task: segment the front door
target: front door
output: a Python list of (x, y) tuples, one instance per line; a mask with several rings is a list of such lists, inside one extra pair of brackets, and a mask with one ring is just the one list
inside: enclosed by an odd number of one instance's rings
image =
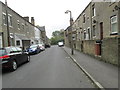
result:
[(101, 22), (100, 25), (100, 40), (104, 39), (103, 38), (103, 22)]

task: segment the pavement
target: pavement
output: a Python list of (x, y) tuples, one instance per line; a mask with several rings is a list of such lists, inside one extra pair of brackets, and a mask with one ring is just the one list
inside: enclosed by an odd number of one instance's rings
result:
[(95, 81), (99, 82), (99, 84), (103, 86), (105, 88), (118, 88), (118, 67), (114, 65), (108, 63), (102, 62), (104, 61), (97, 60), (97, 59), (90, 56), (82, 53), (82, 52), (75, 50), (74, 51), (74, 55), (71, 55), (71, 49), (67, 47), (64, 46), (63, 49), (72, 57), (73, 61), (77, 63), (79, 65), (91, 76), (92, 76), (92, 79), (93, 77)]

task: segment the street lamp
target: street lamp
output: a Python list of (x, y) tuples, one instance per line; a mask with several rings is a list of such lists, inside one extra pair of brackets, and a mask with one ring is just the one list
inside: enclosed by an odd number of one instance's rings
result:
[(6, 13), (6, 17), (7, 29), (7, 34), (8, 42), (8, 46), (10, 46), (10, 37), (9, 28), (8, 15), (8, 11), (7, 0), (5, 0), (5, 5)]
[(72, 32), (72, 22), (73, 24), (72, 12), (69, 10), (68, 10), (64, 13), (66, 14), (70, 13), (70, 28), (71, 32), (70, 30), (71, 34), (70, 32), (71, 36), (70, 34), (71, 42), (71, 54), (74, 55), (73, 43)]

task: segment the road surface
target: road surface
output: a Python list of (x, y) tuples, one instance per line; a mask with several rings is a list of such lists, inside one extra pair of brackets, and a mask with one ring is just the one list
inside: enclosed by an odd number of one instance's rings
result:
[(63, 49), (62, 47), (55, 46), (51, 46), (53, 47), (49, 48), (42, 52), (38, 54), (34, 55), (31, 56), (31, 61), (28, 63), (24, 64), (17, 69), (17, 70), (13, 72), (9, 72), (7, 71), (3, 72), (3, 76), (2, 85), (3, 88), (95, 88), (95, 87), (92, 83), (86, 76), (76, 65), (70, 58)]

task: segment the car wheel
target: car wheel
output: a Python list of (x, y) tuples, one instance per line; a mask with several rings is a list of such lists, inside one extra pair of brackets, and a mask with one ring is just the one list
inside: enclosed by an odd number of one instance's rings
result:
[(30, 62), (30, 56), (28, 54), (27, 58), (27, 62)]
[(17, 62), (14, 60), (12, 63), (12, 65), (11, 70), (14, 71), (17, 69)]

